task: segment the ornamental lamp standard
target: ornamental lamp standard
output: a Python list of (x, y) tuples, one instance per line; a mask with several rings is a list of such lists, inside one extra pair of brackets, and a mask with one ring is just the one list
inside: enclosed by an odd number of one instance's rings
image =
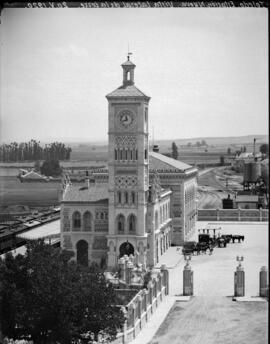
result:
[(241, 267), (242, 266), (241, 263), (244, 259), (244, 258), (242, 255), (241, 257), (237, 255), (236, 259), (239, 263), (238, 267)]
[(189, 266), (189, 262), (191, 259), (191, 255), (190, 254), (186, 255), (185, 253), (184, 258), (186, 262), (186, 266), (184, 267), (188, 267)]

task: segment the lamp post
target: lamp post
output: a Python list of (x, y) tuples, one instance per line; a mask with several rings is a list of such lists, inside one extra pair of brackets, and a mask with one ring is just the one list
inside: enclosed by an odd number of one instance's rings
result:
[(244, 259), (244, 257), (242, 255), (241, 257), (237, 255), (236, 260), (239, 263), (234, 274), (234, 296), (241, 297), (243, 297), (245, 294), (245, 274), (244, 269), (241, 263)]
[(193, 272), (189, 263), (191, 259), (191, 255), (184, 255), (184, 258), (186, 262), (186, 265), (184, 266), (183, 275), (183, 295), (185, 296), (189, 296), (193, 295)]
[(186, 262), (185, 268), (186, 267), (190, 266), (189, 262), (191, 261), (191, 255), (188, 254), (187, 256), (185, 253), (184, 258), (184, 259)]
[(236, 260), (237, 260), (239, 264), (238, 267), (242, 267), (241, 263), (244, 259), (244, 258), (242, 255), (241, 257), (237, 255)]

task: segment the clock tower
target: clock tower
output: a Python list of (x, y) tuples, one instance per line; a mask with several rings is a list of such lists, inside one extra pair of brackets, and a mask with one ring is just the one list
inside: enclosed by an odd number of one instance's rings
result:
[(147, 240), (148, 232), (146, 220), (149, 183), (149, 161), (148, 154), (149, 150), (148, 133), (148, 106), (150, 98), (137, 88), (134, 83), (134, 76), (135, 64), (130, 61), (130, 53), (128, 53), (127, 61), (122, 64), (123, 74), (123, 81), (121, 86), (106, 96), (108, 103), (108, 116), (109, 160), (108, 164), (109, 172), (109, 234), (107, 235), (108, 249), (108, 266), (113, 267), (117, 264), (118, 258), (126, 254), (133, 254), (138, 263), (147, 264)]

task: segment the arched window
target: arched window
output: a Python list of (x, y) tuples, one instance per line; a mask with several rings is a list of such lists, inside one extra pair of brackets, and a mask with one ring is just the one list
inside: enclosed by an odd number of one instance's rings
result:
[(129, 232), (130, 232), (134, 233), (136, 230), (136, 218), (134, 214), (131, 214), (128, 219), (128, 226)]
[(135, 192), (132, 192), (131, 195), (131, 201), (133, 205), (134, 203), (135, 205), (136, 201), (135, 197), (136, 199)]
[(127, 191), (126, 193), (125, 191), (125, 203), (128, 204), (129, 202), (129, 197), (127, 196), (129, 196)]
[(128, 160), (128, 153), (126, 149), (125, 152), (125, 160)]
[(124, 215), (120, 214), (117, 217), (116, 221), (116, 225), (117, 227), (118, 233), (124, 233), (125, 225), (125, 219)]
[(77, 262), (82, 265), (87, 266), (88, 266), (88, 243), (84, 240), (79, 240), (76, 245), (77, 253)]
[(77, 211), (76, 210), (73, 214), (73, 230), (77, 231), (80, 230), (81, 226), (81, 214)]
[(90, 212), (88, 211), (84, 213), (83, 218), (83, 230), (86, 231), (91, 231), (92, 227), (92, 216)]
[(118, 203), (121, 204), (122, 202), (121, 192), (119, 192), (117, 193), (118, 197)]
[(158, 211), (155, 211), (155, 229), (157, 229), (159, 225), (158, 220)]

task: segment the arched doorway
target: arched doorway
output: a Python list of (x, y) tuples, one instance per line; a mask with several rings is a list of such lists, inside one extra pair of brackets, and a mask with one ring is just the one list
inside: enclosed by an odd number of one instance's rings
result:
[(129, 256), (130, 254), (134, 255), (134, 248), (132, 244), (127, 241), (127, 242), (122, 243), (119, 249), (120, 253), (120, 257), (125, 256), (123, 255), (127, 255)]
[(84, 240), (79, 240), (76, 245), (77, 251), (77, 262), (82, 265), (87, 266), (88, 266), (88, 243)]

